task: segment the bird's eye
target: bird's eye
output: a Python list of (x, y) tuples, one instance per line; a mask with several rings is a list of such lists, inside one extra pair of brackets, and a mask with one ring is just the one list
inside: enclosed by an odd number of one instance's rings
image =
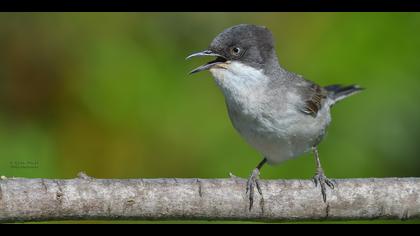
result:
[(231, 50), (231, 54), (235, 56), (239, 56), (240, 55), (242, 51), (241, 48), (237, 47), (232, 47)]

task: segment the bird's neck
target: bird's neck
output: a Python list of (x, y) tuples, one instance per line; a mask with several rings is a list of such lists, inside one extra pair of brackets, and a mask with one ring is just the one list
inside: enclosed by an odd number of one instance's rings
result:
[(264, 73), (269, 77), (275, 79), (282, 79), (286, 77), (287, 76), (283, 76), (288, 72), (284, 69), (283, 69), (279, 62), (278, 58), (274, 50), (273, 50), (268, 58), (263, 64), (264, 64)]

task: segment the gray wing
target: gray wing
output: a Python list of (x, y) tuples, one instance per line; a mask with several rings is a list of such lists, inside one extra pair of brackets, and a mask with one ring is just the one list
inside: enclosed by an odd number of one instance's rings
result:
[[(330, 106), (331, 100), (331, 95), (335, 92), (330, 91), (323, 87), (311, 81), (306, 79), (300, 75), (290, 72), (286, 71), (286, 73), (281, 75), (281, 79), (273, 81), (269, 88), (278, 88), (276, 89), (271, 89), (271, 91), (276, 91), (276, 93), (271, 95), (273, 97), (278, 98), (282, 95), (278, 93), (284, 93), (291, 92), (299, 97), (297, 98), (299, 99), (291, 101), (297, 110), (305, 114), (313, 117), (317, 117), (319, 111), (325, 106)], [(331, 88), (337, 88), (334, 84)]]

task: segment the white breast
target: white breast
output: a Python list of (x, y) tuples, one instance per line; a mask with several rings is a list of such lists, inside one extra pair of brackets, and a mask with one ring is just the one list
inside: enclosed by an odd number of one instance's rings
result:
[(300, 99), (293, 93), (286, 93), (283, 97), (282, 103), (285, 106), (274, 106), (266, 93), (269, 80), (262, 72), (237, 62), (233, 62), (225, 69), (212, 69), (210, 70), (214, 77), (216, 82), (224, 93), (228, 109), (229, 116), (235, 128), (248, 143), (264, 155), (268, 160), (268, 164), (276, 164), (300, 155), (309, 150), (318, 140), (330, 121), (329, 106), (320, 110), (316, 118), (299, 112), (296, 108), (297, 99)]

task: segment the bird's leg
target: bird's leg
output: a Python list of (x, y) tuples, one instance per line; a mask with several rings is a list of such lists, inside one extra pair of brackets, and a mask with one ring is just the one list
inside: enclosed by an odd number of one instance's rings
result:
[(319, 158), (317, 147), (316, 146), (312, 148), (316, 162), (317, 169), (316, 172), (315, 177), (314, 175), (313, 180), (316, 188), (319, 182), (319, 184), (320, 184), (323, 201), (326, 202), (326, 187), (325, 185), (329, 186), (332, 190), (335, 187), (333, 182), (325, 176), (324, 172), (321, 166), (321, 164)]
[(258, 191), (261, 196), (262, 194), (262, 193), (259, 182), (259, 178), (260, 170), (262, 167), (267, 161), (267, 160), (265, 157), (252, 172), (252, 173), (247, 182), (246, 191), (247, 194), (249, 194), (249, 200), (250, 204), (249, 207), (249, 211), (251, 210), (253, 205), (254, 189), (254, 185), (256, 186)]

